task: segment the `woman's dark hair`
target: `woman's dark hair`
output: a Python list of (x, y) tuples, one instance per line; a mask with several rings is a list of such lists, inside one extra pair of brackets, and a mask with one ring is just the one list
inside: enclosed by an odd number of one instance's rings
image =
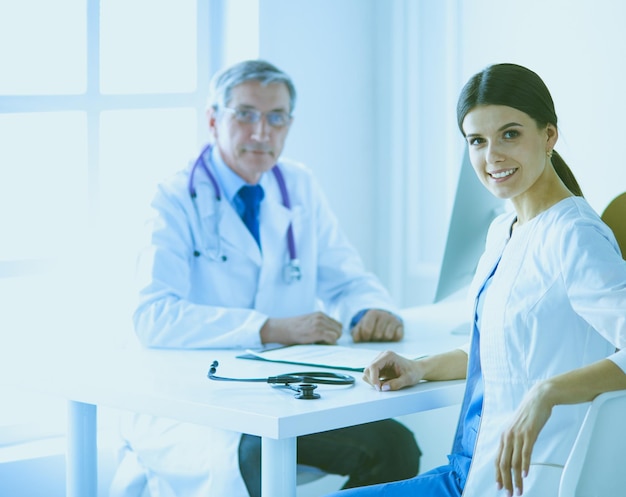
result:
[[(457, 105), (457, 120), (459, 128), (463, 133), (462, 124), (467, 114), (474, 108), (481, 105), (501, 105), (514, 108), (525, 113), (533, 119), (540, 129), (550, 124), (557, 126), (557, 117), (551, 95), (545, 84), (537, 74), (527, 68), (514, 64), (506, 63), (489, 66), (472, 77), (463, 88), (459, 97)], [(574, 195), (583, 196), (581, 189), (571, 170), (559, 154), (554, 149), (551, 161), (556, 172), (566, 186)]]

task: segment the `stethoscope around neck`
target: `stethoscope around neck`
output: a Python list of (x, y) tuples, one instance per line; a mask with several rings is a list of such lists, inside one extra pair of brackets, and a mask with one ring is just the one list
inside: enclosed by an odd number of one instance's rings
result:
[[(209, 179), (214, 190), (216, 202), (220, 202), (222, 198), (221, 190), (215, 177), (206, 163), (204, 156), (207, 154), (211, 157), (212, 149), (212, 145), (208, 144), (201, 152), (191, 169), (188, 182), (188, 188), (189, 194), (194, 202), (197, 196), (197, 192), (194, 185), (195, 172), (197, 168), (201, 168)], [(287, 232), (287, 247), (289, 255), (289, 261), (285, 266), (283, 272), (283, 279), (288, 283), (292, 283), (301, 279), (301, 270), (299, 261), (297, 255), (292, 224), (290, 221)], [(277, 164), (271, 170), (277, 182), (281, 195), (283, 206), (291, 210), (291, 206), (289, 196), (283, 174)], [(199, 256), (200, 252), (194, 252), (194, 255)]]

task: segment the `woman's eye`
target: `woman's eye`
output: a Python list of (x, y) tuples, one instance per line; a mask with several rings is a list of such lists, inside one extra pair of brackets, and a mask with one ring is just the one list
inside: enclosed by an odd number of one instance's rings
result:
[(484, 139), (479, 137), (470, 137), (468, 140), (468, 144), (471, 146), (475, 146), (484, 143)]
[(513, 139), (519, 136), (519, 132), (516, 130), (506, 130), (503, 135), (505, 139)]

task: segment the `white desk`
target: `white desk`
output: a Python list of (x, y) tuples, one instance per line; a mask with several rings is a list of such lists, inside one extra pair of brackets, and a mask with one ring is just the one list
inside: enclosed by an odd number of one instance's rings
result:
[[(303, 369), (299, 366), (235, 359), (236, 351), (210, 351), (144, 350), (131, 339), (127, 347), (102, 349), (84, 346), (71, 351), (47, 350), (11, 365), (13, 384), (60, 395), (68, 399), (68, 450), (67, 497), (81, 497), (97, 494), (96, 417), (97, 406), (112, 407), (262, 436), (262, 460), (271, 462), (262, 466), (262, 495), (269, 497), (296, 497), (296, 437), (304, 435), (452, 405), (460, 403), (463, 390), (463, 381), (426, 383), (397, 392), (378, 392), (360, 380), (360, 373), (354, 374), (358, 381), (351, 387), (320, 385), (316, 391), (322, 395), (320, 400), (296, 400), (291, 391), (257, 383), (212, 382), (207, 379), (208, 366), (216, 358), (220, 363), (218, 372), (221, 376), (262, 377)], [(408, 338), (399, 344), (358, 344), (357, 347), (384, 349), (390, 348), (406, 354), (443, 351), (463, 343), (468, 338), (448, 333), (462, 321), (457, 304), (439, 304), (410, 310), (404, 313)]]

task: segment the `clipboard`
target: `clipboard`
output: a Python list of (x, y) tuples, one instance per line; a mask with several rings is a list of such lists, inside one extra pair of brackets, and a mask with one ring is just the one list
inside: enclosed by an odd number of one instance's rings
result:
[(246, 354), (238, 355), (237, 358), (274, 362), (306, 366), (327, 368), (361, 372), (378, 356), (380, 350), (357, 347), (349, 347), (338, 345), (308, 344), (304, 345), (296, 345), (260, 350), (246, 350)]

